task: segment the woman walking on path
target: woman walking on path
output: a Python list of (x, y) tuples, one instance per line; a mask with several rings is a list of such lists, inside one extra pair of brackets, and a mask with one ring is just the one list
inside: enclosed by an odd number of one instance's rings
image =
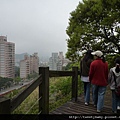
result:
[(85, 101), (85, 105), (89, 105), (90, 99), (90, 84), (91, 86), (89, 79), (89, 73), (90, 65), (93, 60), (93, 55), (91, 55), (91, 52), (93, 51), (90, 50), (86, 51), (86, 52), (83, 58), (81, 59), (80, 64), (80, 71), (81, 81), (83, 81), (84, 87), (84, 93)]
[(120, 110), (120, 96), (117, 96), (115, 93), (115, 85), (114, 76), (116, 78), (116, 82), (117, 86), (120, 86), (120, 57), (118, 57), (117, 59), (116, 57), (115, 63), (115, 67), (111, 68), (109, 73), (108, 80), (110, 88), (112, 92), (112, 109), (113, 113), (117, 113), (117, 109)]
[(97, 107), (97, 112), (101, 112), (103, 108), (104, 104), (104, 96), (106, 91), (106, 87), (108, 84), (108, 64), (105, 60), (103, 56), (103, 53), (101, 51), (97, 50), (97, 51), (91, 53), (93, 56), (94, 54), (94, 59), (95, 59), (91, 64), (90, 66), (89, 79), (92, 85), (92, 91), (94, 106)]

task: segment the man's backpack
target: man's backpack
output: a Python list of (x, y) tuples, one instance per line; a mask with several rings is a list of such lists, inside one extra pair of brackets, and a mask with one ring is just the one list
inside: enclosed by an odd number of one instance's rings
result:
[(120, 86), (117, 86), (116, 80), (116, 76), (115, 76), (114, 72), (113, 72), (115, 84), (115, 92), (117, 96), (120, 96)]

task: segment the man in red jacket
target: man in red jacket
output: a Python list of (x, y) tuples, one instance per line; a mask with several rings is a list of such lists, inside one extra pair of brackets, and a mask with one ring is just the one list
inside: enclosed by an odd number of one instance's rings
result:
[(97, 51), (90, 53), (95, 56), (94, 57), (95, 60), (91, 63), (90, 68), (89, 75), (89, 79), (92, 85), (93, 97), (94, 106), (98, 107), (97, 108), (97, 112), (101, 112), (103, 108), (104, 104), (104, 96), (106, 91), (106, 87), (108, 84), (108, 64), (105, 60), (102, 52), (98, 50)]

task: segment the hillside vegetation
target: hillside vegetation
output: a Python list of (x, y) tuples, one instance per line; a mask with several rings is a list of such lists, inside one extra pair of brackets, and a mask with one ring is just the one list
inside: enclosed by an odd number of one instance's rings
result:
[[(58, 107), (65, 103), (71, 99), (71, 84), (72, 86), (71, 81), (72, 81), (71, 77), (56, 78), (52, 77), (54, 78), (50, 78), (49, 95), (49, 110), (50, 112), (57, 108)], [(38, 114), (39, 107), (38, 102), (38, 89), (39, 88), (35, 89), (19, 107), (14, 111), (13, 112), (12, 114)], [(16, 93), (17, 95), (19, 91), (14, 91), (7, 97), (11, 97), (12, 98)], [(81, 92), (79, 88), (79, 90), (79, 95)], [(80, 79), (79, 81), (79, 86), (80, 84)]]

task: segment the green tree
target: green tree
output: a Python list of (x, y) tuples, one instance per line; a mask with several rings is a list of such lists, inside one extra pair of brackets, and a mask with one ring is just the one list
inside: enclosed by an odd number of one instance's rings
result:
[(120, 54), (120, 10), (120, 0), (83, 0), (83, 2), (79, 2), (79, 3), (75, 10), (70, 13), (69, 24), (69, 25), (66, 30), (66, 32), (69, 38), (67, 40), (68, 52), (67, 50), (66, 57), (73, 61), (76, 59), (80, 59), (79, 58), (78, 52), (82, 51), (84, 49), (89, 49), (96, 50), (98, 49), (104, 52), (105, 54), (108, 53)]
[(115, 66), (115, 59), (118, 57), (120, 57), (120, 55), (118, 54), (114, 55), (106, 55), (106, 60), (108, 61), (108, 65), (109, 69)]
[(18, 84), (21, 80), (21, 78), (19, 77), (15, 77), (14, 80), (15, 84)]
[(11, 78), (0, 77), (0, 90), (2, 87), (6, 87), (6, 88), (11, 86), (11, 84), (13, 81), (13, 79)]

